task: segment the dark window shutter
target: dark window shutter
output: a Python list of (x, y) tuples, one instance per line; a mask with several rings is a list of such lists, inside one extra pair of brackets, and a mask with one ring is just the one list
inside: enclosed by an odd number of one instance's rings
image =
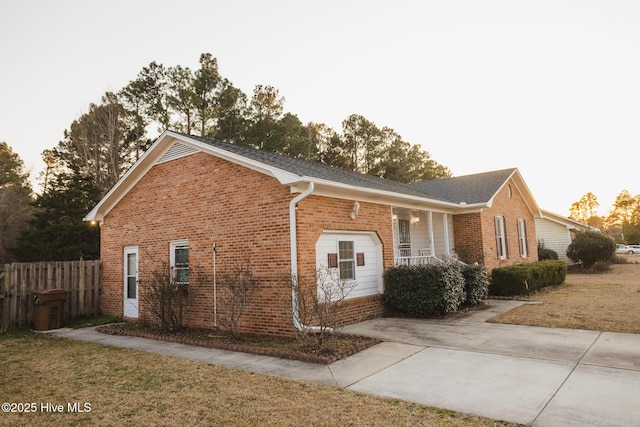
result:
[(524, 237), (523, 235), (525, 249), (526, 251), (527, 257), (531, 256), (530, 255), (528, 238), (527, 231), (527, 225), (525, 220), (523, 219), (522, 218), (523, 229)]
[(332, 253), (328, 254), (328, 268), (338, 268), (338, 254), (336, 253)]
[(495, 230), (497, 258), (500, 259), (501, 257), (501, 248), (500, 233), (500, 229), (499, 218), (496, 216), (494, 219)]
[(507, 258), (511, 258), (511, 250), (509, 236), (508, 229), (508, 225), (507, 218), (503, 216), (504, 224), (504, 233), (506, 252), (506, 256)]
[(356, 254), (357, 260), (357, 266), (364, 266), (365, 264), (365, 258), (364, 253), (358, 253)]

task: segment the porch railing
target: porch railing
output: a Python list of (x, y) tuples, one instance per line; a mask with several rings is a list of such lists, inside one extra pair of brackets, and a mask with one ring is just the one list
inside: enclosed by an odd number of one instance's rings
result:
[(465, 264), (461, 261), (459, 261), (457, 254), (452, 254), (448, 255), (441, 255), (437, 257), (429, 255), (427, 256), (395, 256), (395, 266), (401, 266), (430, 265), (445, 264), (454, 263)]
[(409, 266), (420, 265), (437, 264), (441, 264), (445, 262), (436, 257), (432, 256), (399, 256), (395, 258), (395, 266)]

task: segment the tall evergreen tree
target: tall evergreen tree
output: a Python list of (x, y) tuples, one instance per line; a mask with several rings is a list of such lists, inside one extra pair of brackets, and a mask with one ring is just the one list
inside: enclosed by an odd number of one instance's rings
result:
[(87, 177), (80, 172), (79, 168), (72, 166), (71, 171), (58, 175), (54, 181), (50, 183), (48, 191), (37, 197), (34, 203), (34, 213), (32, 219), (28, 223), (28, 228), (22, 231), (15, 246), (11, 250), (12, 254), (21, 262), (49, 261), (66, 261), (83, 259), (97, 259), (99, 255), (99, 227), (83, 221), (83, 217), (93, 208), (100, 198), (100, 189), (96, 187), (91, 177)]
[(28, 174), (24, 169), (24, 164), (21, 158), (4, 142), (0, 142), (0, 264), (12, 262), (13, 258), (8, 249), (16, 243), (19, 234), (26, 226), (31, 214), (31, 199), (32, 191), (28, 179)]

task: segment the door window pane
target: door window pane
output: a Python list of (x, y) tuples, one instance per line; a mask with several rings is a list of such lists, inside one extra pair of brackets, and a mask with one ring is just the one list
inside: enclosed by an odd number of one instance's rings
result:
[(127, 277), (127, 298), (131, 299), (135, 299), (136, 297), (136, 293), (137, 283), (135, 275), (134, 277), (131, 276)]
[(127, 254), (127, 298), (134, 299), (136, 298), (137, 286), (137, 282), (136, 278), (137, 274), (137, 254), (130, 253), (132, 254)]
[(137, 258), (136, 254), (127, 254), (127, 271), (128, 275), (134, 275), (136, 274), (137, 266), (137, 262), (136, 258)]
[(408, 219), (398, 219), (399, 233), (399, 243), (402, 245), (408, 245), (411, 243), (410, 234), (410, 223)]

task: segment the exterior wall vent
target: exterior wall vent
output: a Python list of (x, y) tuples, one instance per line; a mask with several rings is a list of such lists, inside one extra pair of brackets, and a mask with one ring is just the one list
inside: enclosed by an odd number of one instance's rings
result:
[(156, 161), (156, 164), (159, 164), (197, 153), (198, 151), (197, 149), (187, 145), (179, 143), (175, 143), (160, 159)]

